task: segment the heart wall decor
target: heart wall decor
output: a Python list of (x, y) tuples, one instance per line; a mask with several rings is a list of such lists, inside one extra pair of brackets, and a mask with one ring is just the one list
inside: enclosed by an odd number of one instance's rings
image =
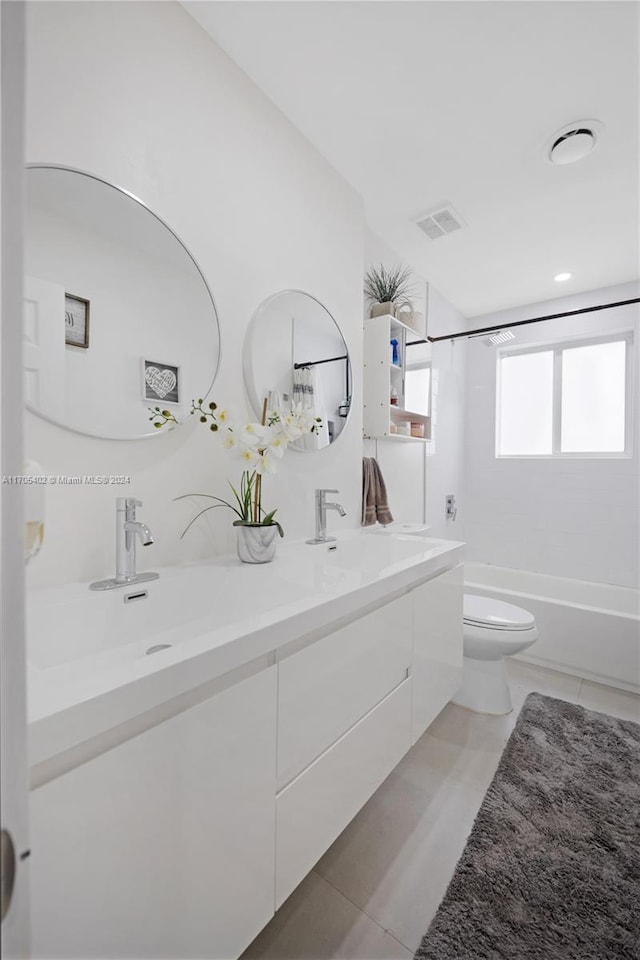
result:
[[(177, 376), (173, 369), (165, 368), (159, 369), (157, 366), (151, 365), (145, 366), (144, 378), (147, 385), (159, 399), (164, 399), (176, 390), (177, 382)], [(176, 395), (175, 400), (178, 400)]]

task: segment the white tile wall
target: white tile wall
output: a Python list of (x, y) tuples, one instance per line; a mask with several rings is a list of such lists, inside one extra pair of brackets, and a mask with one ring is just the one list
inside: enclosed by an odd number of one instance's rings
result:
[[(500, 459), (494, 458), (496, 349), (485, 347), (480, 338), (468, 341), (466, 415), (466, 490), (465, 529), (469, 559), (557, 575), (637, 587), (638, 581), (640, 474), (639, 470), (638, 387), (640, 364), (636, 362), (635, 419), (634, 455), (630, 458), (583, 458), (556, 460)], [(640, 355), (640, 312), (637, 305), (515, 329), (518, 345), (634, 327), (637, 332), (635, 347), (637, 359)], [(512, 310), (470, 321), (473, 326), (484, 326), (637, 296), (639, 285), (634, 283)]]

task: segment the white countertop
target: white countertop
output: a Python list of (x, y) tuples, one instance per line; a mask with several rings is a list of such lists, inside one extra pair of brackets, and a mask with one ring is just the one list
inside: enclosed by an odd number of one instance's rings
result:
[[(73, 584), (30, 592), (27, 601), (27, 643), (30, 764), (39, 764), (179, 696), (309, 634), (321, 635), (461, 561), (463, 543), (398, 535), (372, 537), (368, 532), (354, 531), (341, 536), (337, 544), (310, 546), (303, 542), (281, 543), (275, 561), (262, 565), (243, 564), (235, 557), (221, 557), (206, 563), (158, 569), (160, 580), (106, 592), (90, 592), (87, 584)], [(148, 597), (124, 604), (126, 594), (147, 590)], [(172, 645), (147, 657), (147, 648), (159, 642)]]

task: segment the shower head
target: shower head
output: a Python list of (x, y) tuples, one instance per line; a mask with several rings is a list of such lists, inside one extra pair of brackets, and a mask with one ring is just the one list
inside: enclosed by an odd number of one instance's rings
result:
[(484, 344), (489, 347), (504, 343), (514, 339), (515, 337), (511, 330), (504, 330), (489, 335), (487, 338), (483, 339)]

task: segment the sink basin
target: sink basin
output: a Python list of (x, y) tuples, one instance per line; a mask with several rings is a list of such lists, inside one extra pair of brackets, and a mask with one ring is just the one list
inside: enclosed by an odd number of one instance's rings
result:
[[(146, 655), (151, 646), (174, 646), (206, 630), (217, 629), (247, 618), (247, 595), (238, 582), (239, 564), (232, 561), (227, 565), (217, 563), (162, 569), (160, 579), (102, 592), (90, 592), (84, 583), (33, 592), (27, 607), (27, 661), (34, 668), (42, 670), (88, 658), (102, 657), (95, 665), (106, 663), (125, 656), (129, 659)], [(273, 585), (270, 577), (253, 576), (249, 586), (252, 609), (262, 609), (273, 604)], [(311, 590), (291, 584), (286, 599), (292, 601), (308, 596)]]
[(438, 555), (450, 547), (452, 542), (408, 535), (372, 536), (365, 533), (350, 537), (342, 537), (332, 543), (308, 546), (309, 555), (290, 557), (284, 552), (279, 570), (280, 575), (297, 584), (310, 584), (316, 590), (354, 589), (358, 586), (379, 581)]
[(326, 545), (284, 544), (275, 561), (267, 565), (245, 565), (231, 557), (204, 564), (162, 569), (160, 579), (102, 592), (89, 591), (86, 584), (74, 584), (32, 592), (27, 607), (27, 659), (32, 668), (45, 670), (84, 659), (93, 659), (96, 665), (145, 656), (151, 646), (174, 646), (203, 633), (216, 631), (234, 624), (250, 629), (252, 622), (266, 615), (275, 616), (280, 607), (285, 612), (305, 601), (311, 608), (330, 598), (388, 577), (451, 548), (450, 541), (395, 535), (377, 538), (357, 533)]
[[(264, 657), (277, 656), (280, 648), (313, 634), (318, 636), (362, 615), (362, 610), (382, 603), (461, 560), (462, 543), (403, 535), (372, 537), (360, 531), (349, 531), (332, 544), (311, 546), (302, 542), (282, 543), (273, 563), (256, 565), (244, 564), (234, 557), (222, 557), (207, 563), (161, 568), (158, 580), (102, 592), (89, 591), (87, 582), (33, 591), (27, 597), (28, 706), (33, 757), (44, 757), (89, 735), (144, 712), (226, 674)], [(35, 730), (54, 716), (57, 720), (55, 738), (47, 725), (39, 742)]]

